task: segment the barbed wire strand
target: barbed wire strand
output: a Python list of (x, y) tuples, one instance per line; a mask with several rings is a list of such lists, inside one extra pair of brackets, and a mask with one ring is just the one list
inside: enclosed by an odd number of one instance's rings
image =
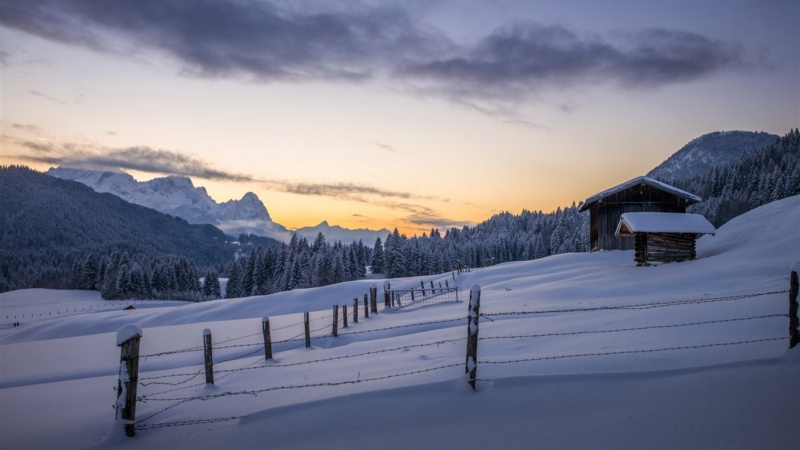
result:
[(530, 338), (559, 336), (606, 333), (610, 333), (634, 331), (639, 331), (653, 329), (676, 328), (681, 327), (694, 326), (752, 320), (781, 317), (786, 317), (786, 314), (773, 314), (759, 316), (740, 318), (725, 319), (687, 323), (660, 325), (604, 330), (577, 331), (573, 332), (559, 332), (524, 335), (494, 336), (481, 336), (478, 340), (505, 339)]
[(678, 306), (692, 304), (698, 304), (728, 301), (732, 301), (774, 294), (787, 293), (789, 290), (783, 290), (743, 295), (720, 297), (703, 299), (672, 301), (668, 302), (648, 303), (630, 305), (610, 306), (604, 306), (584, 308), (557, 309), (549, 310), (525, 311), (520, 311), (489, 313), (481, 313), (480, 316), (489, 317), (519, 315), (548, 314), (553, 313), (586, 312), (604, 310), (617, 310), (626, 309), (630, 310), (645, 309), (650, 309), (662, 307)]
[[(466, 338), (446, 340), (420, 344), (415, 344), (379, 350), (364, 352), (356, 354), (339, 356), (284, 364), (270, 364), (258, 367), (249, 367), (264, 360), (259, 359), (241, 368), (235, 369), (214, 370), (214, 374), (228, 374), (248, 370), (252, 370), (289, 367), (310, 364), (327, 362), (355, 358), (365, 356), (402, 350), (430, 346), (439, 346), (445, 344), (454, 344), (459, 341), (466, 340)], [(136, 399), (140, 401), (145, 401), (156, 395), (174, 391), (174, 390), (142, 395)], [(142, 383), (142, 385), (159, 384), (167, 384), (176, 385), (181, 383)], [(196, 374), (191, 378), (193, 378), (205, 372), (203, 368)]]
[(789, 339), (785, 337), (778, 337), (758, 339), (733, 342), (706, 344), (683, 346), (668, 347), (653, 349), (626, 350), (607, 352), (588, 353), (563, 355), (548, 356), (495, 361), (479, 361), (478, 365), (487, 364), (499, 365), (502, 364), (509, 364), (550, 360), (584, 357), (629, 354), (650, 353), (680, 350), (689, 350), (703, 348), (740, 345)]
[[(281, 390), (310, 388), (317, 387), (332, 387), (376, 381), (419, 374), (464, 365), (460, 362), (436, 367), (401, 373), (361, 379), (340, 381), (336, 382), (328, 382), (312, 383), (300, 385), (291, 385), (277, 386), (248, 391), (240, 391), (181, 398), (155, 399), (150, 399), (150, 401), (171, 401), (175, 403), (142, 419), (134, 423), (138, 425), (156, 416), (187, 402), (199, 400), (204, 401), (230, 396), (249, 395), (257, 396), (262, 393)], [(143, 427), (151, 425), (140, 425)]]

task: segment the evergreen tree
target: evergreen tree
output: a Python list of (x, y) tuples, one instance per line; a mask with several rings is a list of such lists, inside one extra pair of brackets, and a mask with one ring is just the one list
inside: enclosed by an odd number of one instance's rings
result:
[(238, 263), (234, 262), (231, 266), (230, 272), (226, 286), (225, 298), (237, 298), (242, 297), (241, 293), (242, 289), (241, 284), (242, 280), (241, 279), (240, 267)]
[(221, 288), (220, 283), (217, 272), (212, 270), (212, 271), (207, 272), (204, 280), (202, 289), (203, 293), (203, 297), (206, 299), (217, 299), (221, 297)]

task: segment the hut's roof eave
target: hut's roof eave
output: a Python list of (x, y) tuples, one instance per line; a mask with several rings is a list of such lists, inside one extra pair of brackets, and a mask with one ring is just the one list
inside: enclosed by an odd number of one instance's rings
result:
[(640, 184), (645, 184), (685, 199), (692, 203), (697, 203), (703, 200), (700, 197), (665, 183), (646, 176), (640, 176), (619, 185), (613, 187), (587, 198), (585, 202), (580, 206), (579, 211), (586, 211), (594, 203), (601, 199)]
[(640, 212), (636, 213), (623, 213), (616, 230), (615, 235), (619, 236), (631, 233), (680, 233), (703, 234), (715, 234), (717, 229), (703, 216), (699, 214), (671, 213), (653, 212)]

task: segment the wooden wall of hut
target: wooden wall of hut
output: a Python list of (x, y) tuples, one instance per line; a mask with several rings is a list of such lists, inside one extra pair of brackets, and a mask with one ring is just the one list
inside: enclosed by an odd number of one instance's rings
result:
[(646, 185), (637, 185), (610, 195), (594, 203), (589, 207), (590, 215), (590, 247), (592, 251), (599, 250), (631, 250), (635, 248), (634, 239), (630, 237), (624, 238), (615, 237), (615, 231), (623, 213), (634, 212), (655, 212), (686, 213), (686, 200), (671, 193)]
[(651, 262), (678, 262), (688, 260), (696, 259), (696, 236), (692, 233), (636, 233), (634, 240), (636, 244), (635, 253), (635, 260), (638, 265), (647, 265)]

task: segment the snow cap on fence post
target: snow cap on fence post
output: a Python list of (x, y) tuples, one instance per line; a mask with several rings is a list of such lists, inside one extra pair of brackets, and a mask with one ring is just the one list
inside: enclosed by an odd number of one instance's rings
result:
[(117, 346), (122, 346), (126, 342), (131, 339), (138, 338), (142, 337), (142, 329), (137, 325), (133, 324), (129, 324), (124, 326), (117, 332), (116, 343)]

